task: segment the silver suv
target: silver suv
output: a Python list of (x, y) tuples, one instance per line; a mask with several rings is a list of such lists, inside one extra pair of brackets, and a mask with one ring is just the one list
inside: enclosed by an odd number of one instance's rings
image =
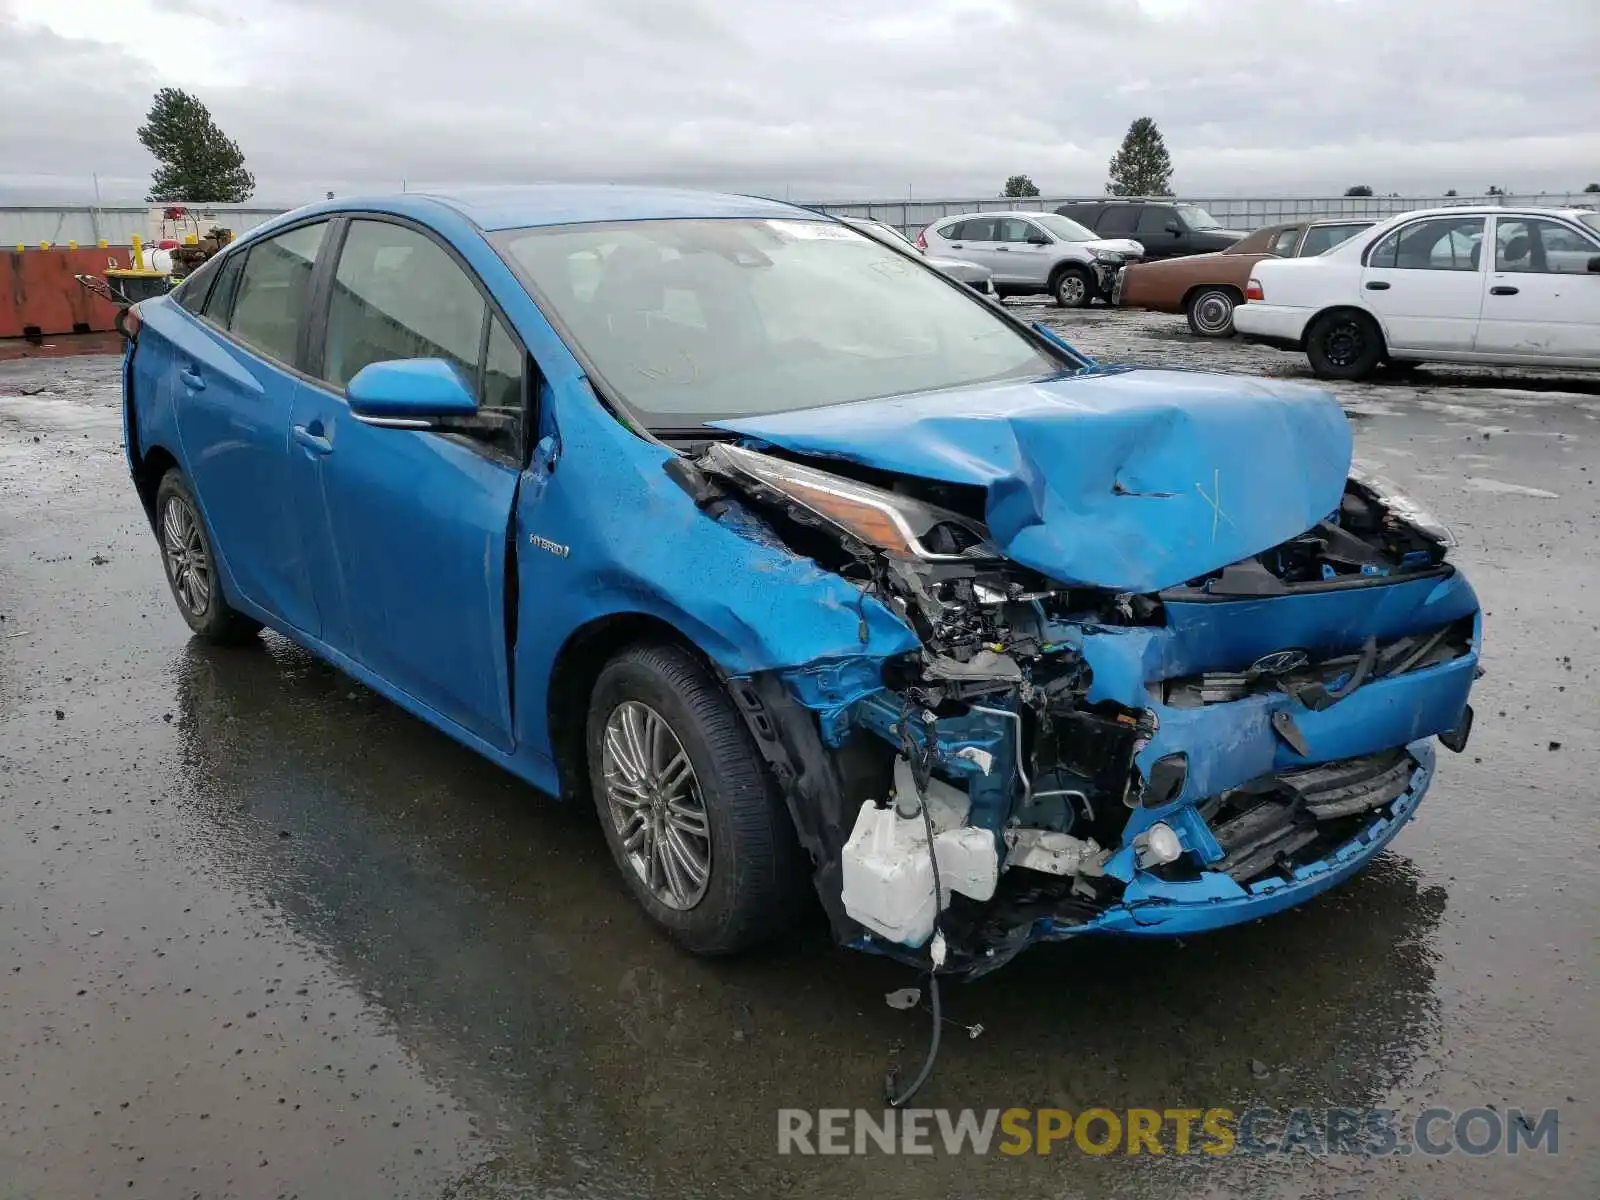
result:
[(1097, 296), (1110, 300), (1119, 271), (1126, 265), (1143, 259), (1143, 245), (1130, 239), (1103, 239), (1073, 220), (1051, 213), (1017, 211), (976, 213), (944, 218), (925, 229), (916, 241), (929, 255), (966, 260), (990, 268), (995, 290), (1000, 296), (1048, 293), (1063, 307), (1085, 307)]

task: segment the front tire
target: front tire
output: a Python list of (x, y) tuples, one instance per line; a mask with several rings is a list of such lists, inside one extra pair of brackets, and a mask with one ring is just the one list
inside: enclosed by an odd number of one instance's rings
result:
[(1313, 373), (1323, 379), (1353, 381), (1368, 377), (1386, 352), (1380, 329), (1372, 319), (1363, 313), (1349, 310), (1324, 313), (1312, 323), (1306, 337), (1306, 351)]
[(168, 470), (159, 483), (155, 500), (156, 532), (162, 548), (163, 565), (170, 590), (181, 615), (194, 633), (205, 641), (222, 644), (239, 643), (253, 638), (261, 629), (260, 623), (231, 608), (221, 589), (214, 546), (189, 485), (180, 470), (175, 467)]
[(1080, 266), (1068, 266), (1061, 270), (1052, 284), (1051, 293), (1057, 305), (1066, 308), (1086, 308), (1092, 301), (1095, 291), (1094, 279), (1086, 269)]
[(1233, 312), (1240, 299), (1239, 295), (1230, 288), (1222, 287), (1206, 287), (1198, 290), (1190, 297), (1186, 307), (1186, 315), (1190, 329), (1197, 336), (1219, 338), (1234, 335)]
[(694, 953), (710, 955), (732, 954), (773, 938), (789, 926), (807, 887), (805, 865), (784, 802), (743, 722), (723, 688), (694, 656), (675, 645), (641, 645), (622, 652), (602, 670), (591, 696), (585, 735), (591, 788), (608, 847), (631, 892), (650, 917)]

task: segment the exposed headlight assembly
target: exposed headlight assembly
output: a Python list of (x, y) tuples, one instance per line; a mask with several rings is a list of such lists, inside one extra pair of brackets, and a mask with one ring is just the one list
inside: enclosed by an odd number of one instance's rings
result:
[(981, 524), (952, 511), (827, 472), (727, 443), (714, 443), (698, 461), (703, 468), (780, 495), (856, 539), (892, 554), (928, 561), (965, 561), (1003, 558)]
[(1386, 478), (1369, 473), (1358, 465), (1352, 464), (1348, 477), (1367, 492), (1391, 515), (1443, 546), (1454, 547), (1459, 544), (1452, 531), (1421, 504), (1402, 491), (1396, 484)]

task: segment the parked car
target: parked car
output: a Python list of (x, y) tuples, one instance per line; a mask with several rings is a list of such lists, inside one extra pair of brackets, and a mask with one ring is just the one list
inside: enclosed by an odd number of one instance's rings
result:
[(1243, 232), (1225, 228), (1203, 208), (1192, 204), (1161, 199), (1102, 199), (1069, 203), (1056, 208), (1056, 213), (1094, 230), (1100, 237), (1134, 237), (1144, 246), (1144, 259), (1151, 260), (1224, 250), (1245, 236)]
[(1425, 361), (1600, 368), (1600, 213), (1576, 209), (1461, 207), (1412, 212), (1393, 217), (1319, 257), (1257, 262), (1247, 286), (1247, 303), (1235, 310), (1235, 326), (1246, 340), (1305, 353), (1318, 377), (1351, 380), (1366, 377), (1381, 361), (1402, 365)]
[(250, 640), (263, 626), (287, 637), (543, 791), (592, 800), (620, 875), (648, 916), (698, 953), (732, 952), (785, 930), (811, 881), (841, 941), (959, 974), (991, 969), (1031, 942), (1086, 933), (1187, 934), (1253, 919), (1297, 904), (1363, 868), (1413, 815), (1433, 773), (1432, 737), (1464, 746), (1481, 629), (1474, 591), (1446, 557), (1449, 533), (1384, 482), (1351, 473), (1349, 425), (1333, 396), (1306, 386), (1185, 371), (1103, 368), (887, 246), (808, 211), (772, 201), (651, 189), (552, 187), (466, 197), (410, 195), (319, 202), (249, 231), (175, 290), (133, 309), (123, 383), (126, 452), (180, 615), (202, 639)]
[(1110, 300), (1117, 275), (1126, 264), (1142, 259), (1142, 246), (1129, 239), (1100, 239), (1091, 230), (1054, 214), (1035, 212), (994, 212), (947, 217), (929, 226), (918, 236), (917, 245), (932, 254), (979, 263), (992, 270), (994, 287), (1000, 296), (1048, 293), (1062, 307), (1085, 307), (1098, 297)]
[(847, 216), (835, 218), (849, 226), (899, 249), (915, 252), (922, 255), (929, 266), (971, 287), (981, 294), (992, 296), (996, 294), (992, 280), (992, 270), (978, 263), (960, 259), (931, 256), (892, 225), (872, 219)]
[(1224, 337), (1233, 335), (1233, 310), (1243, 299), (1251, 268), (1262, 259), (1275, 256), (1295, 257), (1319, 254), (1374, 223), (1369, 220), (1302, 222), (1271, 226), (1256, 230), (1223, 251), (1148, 262), (1129, 267), (1119, 275), (1112, 301), (1116, 304), (1157, 311), (1186, 314), (1191, 331), (1200, 336)]

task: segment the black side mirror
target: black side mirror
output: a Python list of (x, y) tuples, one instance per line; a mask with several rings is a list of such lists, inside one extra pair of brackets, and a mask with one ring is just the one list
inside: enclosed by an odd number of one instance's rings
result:
[(1600, 255), (1596, 255), (1589, 258), (1587, 266), (1587, 271), (1591, 273), (1600, 273)]
[(1042, 246), (1050, 244), (1051, 239), (1045, 235), (1040, 233), (1035, 233), (1028, 236), (1027, 241), (1028, 245)]

